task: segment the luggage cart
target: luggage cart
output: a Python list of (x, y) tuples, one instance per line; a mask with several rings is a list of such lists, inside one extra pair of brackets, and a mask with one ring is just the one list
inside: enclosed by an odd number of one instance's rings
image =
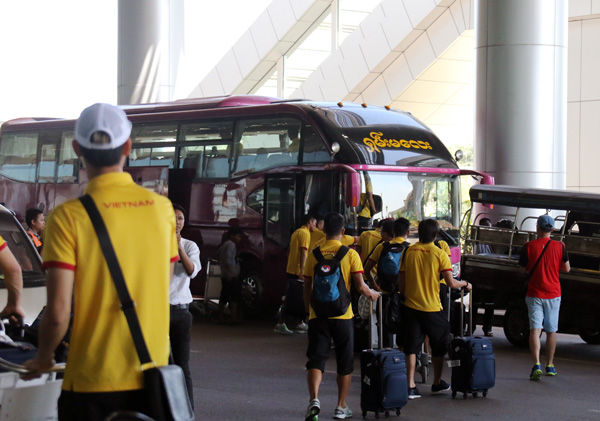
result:
[(22, 380), (18, 377), (29, 372), (24, 366), (10, 362), (0, 357), (0, 368), (7, 371), (0, 373), (0, 420), (7, 421), (57, 420), (57, 402), (61, 391), (62, 379), (57, 379), (56, 374), (64, 371), (65, 363), (57, 364), (49, 370), (38, 379), (27, 381)]
[(201, 318), (206, 320), (210, 320), (217, 310), (221, 291), (221, 269), (217, 260), (213, 259), (209, 259), (206, 265), (206, 273), (207, 273), (204, 292), (204, 297), (194, 297), (195, 305)]

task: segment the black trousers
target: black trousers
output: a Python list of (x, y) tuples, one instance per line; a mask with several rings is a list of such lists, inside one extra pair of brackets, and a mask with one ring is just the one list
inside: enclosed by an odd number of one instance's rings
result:
[(145, 407), (145, 395), (142, 390), (137, 390), (118, 392), (106, 392), (88, 393), (67, 391), (63, 390), (58, 401), (58, 417), (60, 421), (103, 421), (114, 412), (119, 411), (131, 411), (144, 413)]
[(169, 332), (170, 336), (171, 350), (174, 364), (180, 366), (184, 373), (188, 394), (192, 408), (194, 407), (193, 388), (191, 373), (189, 366), (190, 346), (190, 336), (193, 317), (188, 309), (170, 310), (170, 328)]

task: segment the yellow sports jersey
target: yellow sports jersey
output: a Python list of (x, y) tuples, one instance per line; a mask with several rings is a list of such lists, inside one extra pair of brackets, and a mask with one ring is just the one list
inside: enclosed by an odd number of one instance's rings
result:
[[(354, 245), (356, 242), (356, 238), (352, 236), (346, 235), (342, 235), (342, 237), (340, 241), (342, 245), (349, 247)], [(324, 236), (318, 240), (315, 244), (315, 247), (320, 247), (326, 242), (326, 237)], [(314, 247), (311, 247), (310, 249), (311, 251)]]
[(6, 243), (2, 237), (1, 235), (0, 238), (0, 251), (7, 247), (7, 244)]
[(447, 254), (433, 243), (425, 244), (418, 242), (406, 250), (402, 260), (400, 271), (405, 273), (405, 305), (416, 310), (427, 312), (434, 312), (442, 310), (439, 293), (440, 291), (440, 271), (452, 271), (450, 260)]
[[(350, 249), (344, 258), (341, 262), (341, 269), (348, 291), (350, 291), (352, 280), (352, 274), (363, 273), (363, 267), (358, 254), (355, 250)], [(339, 249), (342, 245), (341, 241), (333, 240), (327, 240), (320, 248), (321, 252), (326, 259), (333, 259)], [(317, 262), (312, 252), (310, 252), (307, 258), (305, 270), (305, 276), (308, 277), (313, 278), (314, 274), (314, 267)], [(333, 319), (352, 319), (354, 316), (352, 309), (352, 305), (350, 304), (345, 314), (341, 316), (332, 318)], [(315, 318), (316, 316), (311, 305), (309, 319)]]
[(372, 194), (373, 190), (372, 183), (369, 176), (365, 176), (365, 190), (367, 193), (361, 193), (360, 200), (360, 205), (363, 206), (358, 215), (362, 217), (369, 218), (372, 216), (372, 211), (370, 208), (370, 203), (368, 199), (368, 192)]
[[(451, 252), (449, 246), (447, 242), (443, 240), (439, 240), (438, 243), (442, 251), (443, 251), (447, 254), (450, 259), (451, 256)], [(440, 283), (446, 285), (446, 283), (444, 279), (440, 279)]]
[(310, 233), (311, 238), (310, 243), (309, 249), (308, 250), (310, 251), (316, 247), (319, 242), (322, 244), (325, 241), (326, 235), (324, 232), (318, 229), (315, 229), (314, 231)]
[(361, 247), (361, 261), (365, 262), (371, 252), (378, 243), (381, 242), (381, 229), (371, 230), (362, 232), (359, 238), (357, 245)]
[(292, 275), (300, 275), (300, 249), (306, 249), (308, 252), (311, 242), (310, 230), (306, 226), (302, 226), (293, 233), (291, 239), (286, 272)]
[[(43, 268), (61, 268), (74, 271), (74, 314), (68, 361), (62, 386), (64, 390), (79, 392), (106, 392), (142, 389), (143, 382), (139, 359), (110, 273), (90, 219), (80, 201), (75, 199), (58, 206), (50, 215), (47, 222), (43, 255)], [(168, 364), (169, 348), (169, 300), (170, 264), (178, 260), (178, 248), (175, 230), (175, 217), (171, 201), (135, 184), (128, 173), (116, 172), (98, 176), (90, 180), (85, 192), (91, 195), (105, 222), (113, 246), (120, 262), (129, 293), (136, 304), (135, 308), (151, 358), (160, 366)]]
[[(376, 268), (380, 258), (384, 243), (379, 243), (375, 248), (375, 249), (369, 258), (369, 260), (371, 260), (376, 263), (373, 269), (373, 270), (376, 274)], [(394, 239), (390, 241), (390, 243), (395, 244), (401, 244), (405, 242), (406, 240), (402, 237), (395, 237)], [(389, 292), (382, 289), (381, 292), (384, 294), (388, 294)]]

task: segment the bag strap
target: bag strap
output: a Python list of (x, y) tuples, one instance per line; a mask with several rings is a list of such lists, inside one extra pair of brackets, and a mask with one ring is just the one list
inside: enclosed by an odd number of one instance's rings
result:
[(534, 265), (530, 273), (529, 272), (529, 277), (530, 279), (533, 275), (538, 265), (548, 246), (552, 240), (550, 238), (549, 240), (545, 245), (540, 255)]
[(344, 246), (342, 245), (334, 257), (334, 259), (338, 261), (339, 262), (341, 262), (344, 257), (345, 257), (349, 250), (350, 249), (346, 246)]
[(88, 213), (97, 235), (103, 253), (105, 258), (119, 297), (121, 304), (121, 308), (126, 318), (133, 340), (135, 347), (142, 365), (153, 362), (151, 358), (143, 336), (135, 308), (135, 303), (131, 298), (119, 263), (110, 239), (106, 226), (98, 209), (90, 195), (86, 194), (79, 199)]
[(322, 253), (321, 252), (319, 247), (315, 247), (312, 252), (314, 256), (318, 263), (321, 263), (324, 259), (324, 257)]

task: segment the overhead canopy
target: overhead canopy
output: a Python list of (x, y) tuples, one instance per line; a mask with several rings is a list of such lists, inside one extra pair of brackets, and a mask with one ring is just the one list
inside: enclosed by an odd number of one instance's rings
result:
[(587, 193), (576, 191), (524, 188), (502, 185), (475, 185), (470, 190), (470, 198), (472, 202), (517, 207), (541, 209), (565, 210), (592, 213), (600, 213), (600, 194)]

